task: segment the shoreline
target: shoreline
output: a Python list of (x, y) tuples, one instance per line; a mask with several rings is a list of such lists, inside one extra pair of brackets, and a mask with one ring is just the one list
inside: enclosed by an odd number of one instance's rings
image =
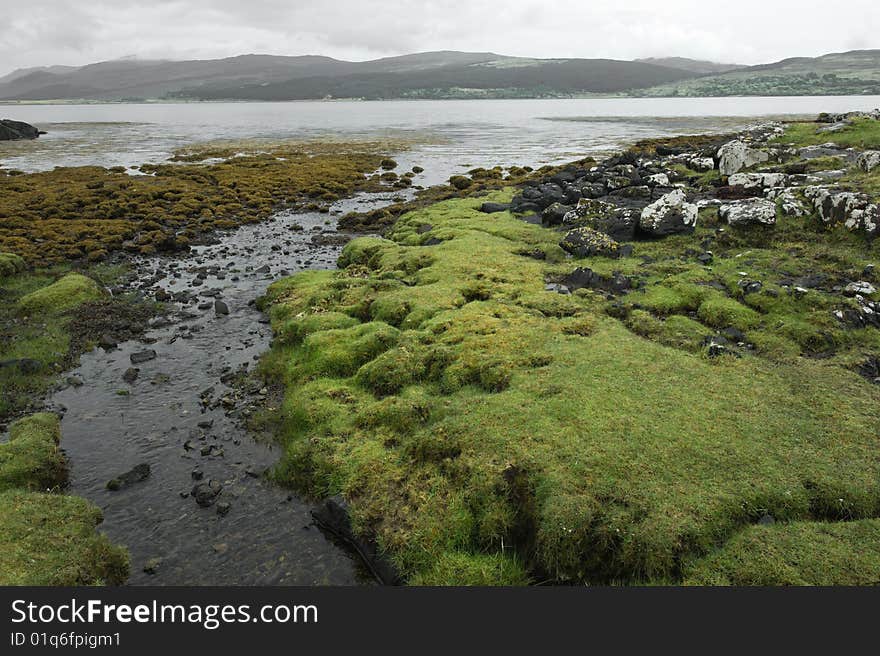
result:
[[(634, 167), (644, 184), (626, 183), (586, 203), (583, 195), (565, 209), (568, 175), (584, 181), (595, 163), (554, 167), (505, 181), (503, 171), (478, 169), (448, 188), (451, 201), (434, 194), (420, 205), (401, 206), (382, 227), (387, 239), (361, 238), (345, 248), (337, 272), (304, 274), (275, 284), (268, 297), (277, 343), (264, 357), (263, 372), (298, 398), (300, 418), (319, 418), (310, 429), (322, 436), (319, 447), (304, 445), (289, 426), (285, 455), (270, 475), (274, 480), (323, 497), (347, 492), (356, 536), (377, 542), (398, 569), (413, 583), (522, 583), (539, 580), (602, 582), (607, 576), (670, 577), (677, 582), (751, 583), (724, 552), (699, 541), (684, 554), (653, 553), (656, 563), (647, 567), (644, 552), (625, 569), (609, 572), (603, 559), (582, 561), (600, 536), (581, 532), (572, 546), (540, 526), (548, 514), (576, 528), (577, 520), (564, 506), (539, 509), (537, 491), (548, 484), (539, 458), (491, 431), (497, 412), (515, 413), (532, 403), (551, 404), (551, 413), (570, 412), (554, 398), (581, 398), (569, 384), (573, 372), (554, 363), (586, 357), (579, 344), (592, 339), (617, 356), (617, 343), (633, 345), (626, 354), (631, 366), (646, 367), (650, 359), (734, 382), (741, 370), (758, 380), (783, 367), (796, 379), (802, 366), (858, 419), (864, 399), (878, 400), (869, 385), (837, 371), (858, 369), (853, 356), (876, 342), (876, 328), (862, 326), (855, 346), (851, 326), (831, 328), (837, 310), (846, 313), (839, 323), (865, 316), (855, 297), (825, 281), (785, 293), (820, 304), (819, 314), (779, 300), (786, 286), (770, 279), (799, 266), (795, 257), (781, 264), (759, 258), (747, 267), (735, 261), (736, 253), (779, 249), (774, 240), (821, 254), (825, 238), (839, 260), (866, 261), (876, 255), (876, 247), (862, 248), (842, 227), (804, 240), (784, 226), (816, 230), (810, 197), (775, 195), (773, 225), (727, 226), (718, 216), (718, 205), (749, 206), (766, 197), (764, 181), (778, 172), (730, 173), (751, 186), (724, 184), (726, 176), (690, 168), (732, 140), (706, 134), (697, 138), (659, 139), (636, 144), (628, 159), (601, 162), (598, 183), (608, 185), (613, 167)], [(809, 541), (813, 529), (840, 515), (832, 508), (814, 509), (826, 500), (818, 491), (803, 511), (803, 499), (755, 501), (726, 525), (731, 545), (741, 535), (736, 558), (789, 533), (784, 527), (793, 525)], [(389, 475), (405, 484), (418, 473), (442, 487), (449, 476), (490, 476), (491, 486), (466, 484), (463, 510), (454, 485), (426, 503), (454, 525), (419, 527), (440, 533), (439, 556), (427, 562), (410, 554), (426, 545), (408, 542), (411, 503), (386, 496), (385, 467), (398, 456), (414, 467), (414, 473), (394, 466)], [(650, 239), (627, 237), (634, 216), (673, 191), (681, 183), (697, 209), (697, 228), (683, 220), (691, 210), (665, 213)], [(873, 490), (852, 488), (841, 493), (852, 502), (844, 517), (860, 520), (859, 529), (874, 536)], [(651, 504), (630, 490), (607, 511), (577, 489), (600, 524), (635, 506), (650, 514)], [(473, 408), (490, 414), (467, 420), (480, 439), (469, 441), (444, 403), (457, 405), (462, 418)], [(811, 186), (867, 185), (853, 158), (844, 175)], [(320, 299), (328, 316), (290, 319), (298, 303)], [(488, 281), (482, 264), (466, 260), (476, 247), (499, 261)], [(799, 323), (794, 333), (779, 333), (764, 321), (789, 315)], [(746, 150), (785, 149), (753, 134), (746, 137)], [(770, 157), (751, 168), (800, 166), (798, 157), (775, 163)], [(347, 432), (364, 438), (366, 452), (349, 451)], [(484, 465), (480, 443), (497, 444), (502, 448)], [(715, 289), (700, 277), (715, 268), (724, 272)], [(301, 371), (280, 375), (278, 365), (302, 360)], [(611, 541), (601, 558), (619, 558), (622, 545)], [(459, 343), (470, 344), (476, 359), (469, 361), (456, 351)], [(327, 297), (321, 287), (327, 283), (351, 296)], [(501, 536), (517, 555), (492, 551)], [(837, 352), (828, 357), (825, 333), (834, 333)], [(761, 280), (744, 277), (736, 267), (761, 270)], [(775, 400), (782, 381), (774, 381), (762, 392)], [(355, 415), (353, 425), (337, 424), (341, 410)], [(804, 471), (821, 466), (821, 457), (800, 463)], [(856, 441), (826, 448), (849, 450), (865, 446)], [(710, 239), (704, 223), (711, 227), (712, 252), (694, 238)], [(776, 431), (787, 432), (771, 415), (763, 417)], [(342, 485), (322, 483), (325, 476), (341, 476)], [(361, 211), (360, 229), (376, 218)], [(527, 359), (517, 351), (522, 340), (530, 345)], [(802, 419), (805, 434), (822, 428)], [(625, 379), (630, 373), (613, 365), (614, 376)], [(869, 550), (861, 569), (875, 567)], [(528, 430), (537, 416), (519, 417)], [(642, 170), (664, 177), (649, 183)], [(489, 321), (491, 340), (479, 338)], [(713, 203), (721, 188), (732, 195)], [(808, 149), (811, 134), (797, 134)], [(810, 176), (822, 169), (785, 175)], [(831, 476), (831, 487), (848, 484)], [(642, 165), (653, 157), (662, 165)], [(613, 366), (600, 358), (593, 366)], [(762, 285), (753, 291), (743, 281)]]

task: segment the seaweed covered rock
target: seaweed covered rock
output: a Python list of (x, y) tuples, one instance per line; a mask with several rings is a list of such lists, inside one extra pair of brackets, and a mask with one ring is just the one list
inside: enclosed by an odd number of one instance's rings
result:
[(776, 221), (776, 204), (772, 201), (761, 198), (749, 198), (728, 203), (719, 207), (719, 217), (730, 225), (735, 226), (740, 226), (757, 224), (764, 225), (773, 225)]
[(693, 231), (697, 220), (698, 209), (695, 204), (687, 202), (685, 192), (680, 189), (675, 189), (643, 209), (639, 221), (639, 226), (641, 230), (651, 236), (658, 237), (679, 233)]
[(576, 257), (602, 256), (609, 257), (618, 257), (620, 253), (620, 247), (618, 243), (606, 234), (588, 227), (580, 227), (569, 231), (559, 244), (562, 249)]

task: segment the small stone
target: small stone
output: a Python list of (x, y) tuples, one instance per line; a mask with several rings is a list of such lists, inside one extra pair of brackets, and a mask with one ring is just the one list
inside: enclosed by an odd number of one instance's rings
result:
[(113, 337), (107, 334), (104, 334), (99, 338), (98, 345), (106, 350), (116, 349), (118, 343)]
[(219, 502), (216, 506), (216, 510), (218, 515), (224, 516), (229, 513), (231, 509), (231, 505), (227, 502)]
[(162, 559), (157, 557), (156, 558), (152, 558), (146, 561), (144, 565), (143, 570), (146, 574), (151, 575), (155, 575), (162, 563)]
[(150, 349), (130, 354), (130, 360), (132, 364), (139, 364), (155, 359), (157, 355), (156, 351), (151, 349)]
[(225, 302), (218, 299), (219, 300), (215, 300), (214, 305), (215, 313), (218, 315), (228, 315), (230, 312), (228, 305)]
[(130, 384), (135, 382), (139, 375), (141, 369), (132, 367), (127, 369), (124, 373), (122, 378), (126, 382)]
[(107, 489), (112, 491), (116, 491), (120, 490), (147, 479), (150, 475), (151, 471), (150, 464), (143, 463), (136, 466), (129, 471), (109, 481), (106, 485)]

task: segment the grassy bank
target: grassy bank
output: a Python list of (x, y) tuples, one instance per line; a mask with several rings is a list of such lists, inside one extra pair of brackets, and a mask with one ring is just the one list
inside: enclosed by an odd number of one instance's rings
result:
[[(822, 227), (813, 216), (783, 218), (774, 227), (721, 228), (715, 208), (704, 209), (694, 233), (635, 243), (631, 256), (567, 258), (559, 246), (561, 233), (523, 222), (506, 212), (488, 215), (477, 211), (483, 200), (508, 201), (511, 191), (479, 198), (448, 200), (401, 216), (383, 238), (360, 238), (345, 248), (338, 272), (308, 272), (272, 285), (266, 298), (277, 339), (262, 367), (288, 390), (276, 418), (286, 451), (274, 477), (319, 496), (342, 493), (351, 502), (356, 530), (377, 540), (410, 582), (426, 584), (568, 581), (594, 583), (706, 580), (707, 570), (721, 582), (748, 581), (728, 563), (760, 561), (762, 551), (747, 537), (764, 529), (750, 527), (769, 515), (779, 523), (769, 532), (781, 544), (829, 523), (880, 517), (880, 458), (876, 417), (880, 391), (858, 373), (867, 354), (880, 352), (878, 330), (842, 326), (832, 312), (856, 307), (833, 283), (863, 277), (877, 258), (877, 247), (858, 235)], [(627, 275), (635, 291), (617, 296), (584, 288), (567, 295), (545, 290), (545, 284), (563, 281), (579, 266), (603, 276)], [(838, 582), (841, 568), (862, 566), (850, 560), (820, 577), (780, 575), (779, 582)], [(726, 334), (741, 345), (715, 357), (710, 342)], [(818, 273), (827, 278), (822, 288), (798, 289), (797, 279)], [(872, 538), (869, 530), (840, 536), (852, 546)], [(692, 171), (693, 184), (713, 184)], [(697, 259), (708, 247), (711, 259)]]
[(17, 421), (10, 428), (10, 440), (0, 444), (0, 585), (73, 585), (122, 584), (128, 576), (128, 556), (124, 550), (111, 544), (107, 538), (94, 530), (102, 519), (100, 510), (86, 500), (61, 494), (67, 475), (66, 461), (59, 448), (61, 434), (58, 416), (42, 412)]

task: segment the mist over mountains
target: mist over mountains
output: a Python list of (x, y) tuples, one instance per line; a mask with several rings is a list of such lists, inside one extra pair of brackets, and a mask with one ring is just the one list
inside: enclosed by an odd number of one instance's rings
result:
[(534, 59), (486, 53), (440, 51), (354, 62), (319, 56), (245, 55), (221, 59), (180, 61), (121, 59), (78, 67), (55, 66), (20, 69), (0, 78), (0, 101), (51, 101), (56, 100), (127, 101), (168, 99), (183, 100), (258, 100), (267, 101), (320, 99), (517, 98), (565, 97), (594, 94), (669, 96), (880, 94), (880, 50), (862, 50), (810, 58), (793, 58), (774, 63), (750, 67), (673, 57), (627, 61), (608, 59)]

